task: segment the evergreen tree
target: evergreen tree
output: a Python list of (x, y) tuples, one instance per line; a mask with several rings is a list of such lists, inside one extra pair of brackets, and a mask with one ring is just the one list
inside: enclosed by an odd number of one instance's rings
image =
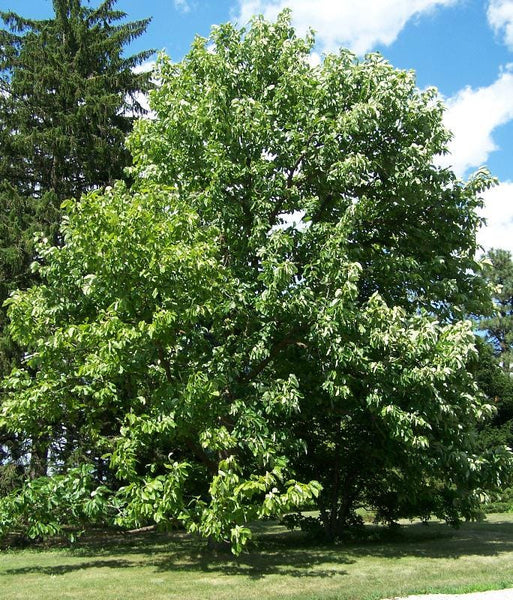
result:
[(492, 445), (498, 441), (513, 447), (513, 379), (511, 369), (513, 365), (513, 260), (510, 252), (502, 249), (492, 249), (487, 253), (484, 272), (485, 279), (493, 288), (495, 311), (493, 315), (480, 321), (479, 327), (485, 334), (485, 339), (478, 344), (479, 356), (479, 364), (477, 376), (481, 389), (497, 407), (497, 413), (493, 421), (482, 433), (481, 438), (483, 445)]
[(499, 358), (501, 365), (505, 371), (509, 371), (512, 362), (513, 338), (513, 260), (510, 252), (502, 249), (492, 249), (487, 254), (488, 261), (484, 271), (485, 278), (494, 288), (494, 295), (495, 313), (492, 317), (481, 320), (480, 329), (486, 332), (486, 337), (493, 347), (495, 355)]
[[(138, 98), (150, 88), (150, 74), (134, 69), (154, 53), (150, 50), (124, 57), (124, 48), (145, 31), (150, 19), (125, 23), (126, 14), (114, 8), (117, 0), (105, 0), (96, 8), (84, 6), (82, 0), (53, 0), (54, 17), (43, 20), (32, 20), (11, 12), (0, 12), (5, 28), (0, 34), (0, 306), (13, 290), (29, 287), (36, 279), (29, 267), (34, 259), (34, 235), (39, 231), (59, 245), (60, 205), (65, 198), (79, 198), (84, 192), (122, 178), (130, 157), (123, 141), (136, 117), (145, 113)], [(4, 375), (21, 362), (22, 353), (7, 333), (5, 310), (0, 307), (0, 376)], [(0, 464), (23, 454), (22, 442), (0, 432)]]
[(134, 118), (144, 111), (137, 98), (140, 92), (149, 89), (149, 73), (134, 73), (134, 69), (152, 54), (150, 50), (128, 57), (123, 56), (124, 47), (144, 32), (150, 20), (118, 24), (127, 15), (112, 8), (117, 0), (106, 0), (96, 9), (84, 6), (81, 0), (53, 0), (55, 17), (45, 20), (28, 20), (14, 13), (0, 13), (8, 29), (0, 32), (0, 43), (4, 53), (0, 58), (2, 96), (0, 100), (1, 115), (0, 132), (0, 179), (10, 181), (24, 196), (39, 197), (51, 191), (58, 203), (67, 198), (78, 197), (85, 191), (123, 177), (123, 170), (130, 160), (124, 144), (125, 136), (131, 129)]

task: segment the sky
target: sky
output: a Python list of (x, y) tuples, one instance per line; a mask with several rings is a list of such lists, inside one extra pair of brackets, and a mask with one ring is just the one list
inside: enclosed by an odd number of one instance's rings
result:
[[(149, 3), (138, 0), (118, 0), (116, 7), (126, 12), (130, 20), (153, 17), (146, 34), (131, 44), (130, 53), (149, 48), (165, 51), (175, 62), (183, 59), (196, 35), (208, 36), (211, 26), (231, 20), (243, 26), (256, 13), (272, 19), (285, 7), (292, 8), (294, 26), (303, 33), (311, 26), (316, 32), (318, 55), (346, 46), (361, 56), (368, 52), (378, 51), (397, 68), (415, 70), (419, 88), (436, 87), (446, 104), (445, 122), (454, 135), (450, 147), (451, 155), (444, 158), (444, 165), (450, 165), (457, 175), (465, 179), (481, 166), (486, 165), (499, 180), (499, 184), (485, 194), (484, 216), (488, 224), (479, 231), (478, 240), (484, 248), (505, 248), (513, 252), (513, 0), (367, 0), (360, 2), (353, 0), (153, 0)], [(12, 10), (28, 18), (46, 18), (52, 15), (52, 0), (0, 0), (0, 10)], [(91, 5), (96, 6), (100, 0), (92, 0)]]

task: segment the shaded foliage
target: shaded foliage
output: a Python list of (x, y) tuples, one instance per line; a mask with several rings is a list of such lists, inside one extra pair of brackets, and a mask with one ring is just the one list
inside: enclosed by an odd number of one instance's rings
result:
[[(485, 447), (501, 443), (513, 448), (513, 377), (511, 369), (512, 365), (513, 333), (513, 260), (509, 251), (493, 249), (486, 254), (484, 274), (485, 279), (493, 289), (494, 306), (495, 310), (492, 316), (478, 320), (478, 326), (485, 337), (478, 340), (479, 364), (476, 373), (480, 387), (490, 400), (496, 405), (497, 411), (493, 421), (482, 429), (480, 436), (481, 444)], [(501, 491), (498, 501), (487, 508), (491, 509), (512, 510), (511, 499), (511, 489)]]

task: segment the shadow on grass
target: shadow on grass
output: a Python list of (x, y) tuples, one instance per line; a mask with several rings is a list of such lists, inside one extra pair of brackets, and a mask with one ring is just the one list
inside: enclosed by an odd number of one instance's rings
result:
[(465, 556), (496, 556), (513, 551), (513, 521), (504, 521), (467, 524), (456, 530), (438, 523), (404, 525), (394, 532), (382, 527), (366, 526), (367, 536), (365, 541), (334, 545), (319, 544), (309, 539), (299, 532), (288, 532), (271, 523), (257, 527), (256, 546), (250, 551), (237, 558), (227, 554), (209, 551), (197, 539), (180, 532), (166, 534), (148, 533), (130, 537), (122, 535), (92, 538), (82, 541), (80, 546), (69, 551), (67, 557), (91, 559), (57, 566), (35, 566), (5, 570), (4, 573), (13, 575), (35, 573), (49, 575), (60, 575), (84, 569), (101, 568), (153, 568), (155, 572), (177, 571), (196, 573), (200, 572), (228, 576), (243, 576), (253, 579), (260, 579), (272, 574), (300, 577), (326, 578), (346, 575), (346, 571), (340, 566), (352, 564), (365, 557), (379, 557), (385, 559), (395, 559), (405, 557), (456, 559)]
[(349, 554), (354, 557), (371, 556), (394, 559), (405, 557), (412, 557), (442, 559), (456, 559), (466, 556), (476, 556), (491, 557), (506, 553), (513, 552), (513, 522), (509, 521), (491, 523), (466, 523), (457, 529), (438, 523), (425, 524), (419, 523), (404, 525), (396, 532), (389, 532), (382, 541), (377, 539), (365, 544), (355, 544), (346, 548)]
[(110, 560), (99, 560), (70, 565), (41, 566), (23, 567), (12, 569), (7, 569), (3, 572), (10, 575), (25, 575), (33, 573), (55, 576), (56, 575), (63, 575), (67, 573), (90, 568), (113, 568), (117, 569), (130, 568), (136, 566), (133, 562), (117, 559)]

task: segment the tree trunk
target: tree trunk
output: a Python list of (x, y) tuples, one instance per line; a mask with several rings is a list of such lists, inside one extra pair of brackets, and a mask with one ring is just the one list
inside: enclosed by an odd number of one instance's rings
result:
[(47, 474), (48, 464), (48, 441), (45, 439), (32, 438), (32, 443), (30, 463), (28, 475), (31, 480), (48, 475)]

